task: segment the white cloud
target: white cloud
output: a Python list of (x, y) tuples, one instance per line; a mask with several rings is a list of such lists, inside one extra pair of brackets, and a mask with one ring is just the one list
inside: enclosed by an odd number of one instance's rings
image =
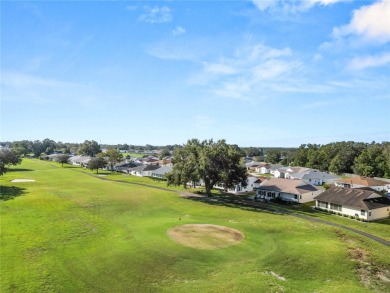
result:
[(145, 9), (145, 13), (140, 16), (139, 19), (141, 21), (153, 24), (156, 23), (163, 23), (170, 22), (172, 19), (171, 10), (169, 7), (165, 6), (159, 7), (157, 6), (153, 7), (145, 6), (144, 9)]
[(382, 54), (373, 56), (356, 57), (352, 59), (348, 65), (348, 68), (354, 70), (362, 70), (367, 68), (378, 67), (384, 66), (390, 64), (390, 52), (387, 52)]
[(386, 0), (381, 0), (371, 5), (365, 6), (353, 11), (353, 16), (349, 24), (339, 27), (333, 28), (333, 35), (336, 39), (351, 36), (357, 36), (361, 38), (365, 41), (373, 41), (383, 43), (390, 41), (390, 1)]
[(63, 104), (65, 100), (68, 103), (72, 103), (90, 106), (94, 104), (104, 96), (98, 89), (85, 85), (64, 81), (54, 79), (35, 76), (18, 72), (11, 72), (3, 71), (1, 74), (1, 80), (2, 98), (5, 100), (20, 103), (33, 103), (42, 105), (53, 104)]
[(324, 6), (331, 5), (340, 2), (352, 1), (350, 0), (252, 0), (253, 4), (262, 12), (268, 10), (287, 13), (294, 13), (307, 11), (311, 8), (316, 5), (320, 5)]
[(176, 36), (181, 35), (185, 33), (186, 33), (186, 32), (185, 28), (181, 27), (182, 26), (177, 26), (172, 32), (172, 34)]
[(192, 77), (189, 82), (198, 86), (203, 86), (205, 90), (218, 96), (236, 99), (245, 100), (255, 97), (259, 97), (264, 95), (265, 90), (273, 86), (276, 88), (282, 88), (291, 74), (299, 72), (302, 65), (300, 61), (295, 59), (290, 48), (284, 48), (280, 49), (269, 47), (263, 44), (256, 44), (242, 47), (236, 50), (234, 56), (222, 57), (217, 61), (211, 62), (203, 62), (203, 69)]
[(1, 82), (2, 86), (25, 88), (38, 86), (41, 87), (46, 87), (48, 88), (70, 86), (75, 86), (74, 84), (57, 80), (38, 77), (30, 75), (12, 72), (2, 72), (1, 77)]

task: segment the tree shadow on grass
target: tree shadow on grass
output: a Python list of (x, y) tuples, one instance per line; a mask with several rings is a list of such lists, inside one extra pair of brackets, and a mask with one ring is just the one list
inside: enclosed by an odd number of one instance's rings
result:
[(8, 172), (27, 172), (34, 171), (33, 169), (17, 168), (11, 168), (6, 171)]
[(22, 195), (26, 193), (25, 190), (27, 189), (13, 186), (0, 186), (0, 200), (4, 201), (9, 200)]
[(231, 201), (224, 199), (220, 198), (218, 199), (210, 197), (187, 197), (187, 199), (200, 202), (211, 205), (227, 207), (232, 208), (236, 208), (242, 210), (258, 212), (271, 214), (276, 215), (280, 215), (284, 216), (287, 214), (281, 213), (281, 212), (270, 207), (270, 208), (257, 205), (242, 201)]

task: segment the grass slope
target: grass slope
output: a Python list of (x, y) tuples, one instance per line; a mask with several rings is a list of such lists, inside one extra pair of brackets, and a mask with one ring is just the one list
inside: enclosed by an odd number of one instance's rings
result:
[[(1, 229), (1, 287), (0, 292), (221, 292), (383, 292), (390, 291), (390, 283), (386, 282), (386, 271), (390, 271), (389, 248), (348, 232), (341, 234), (334, 228), (291, 217), (264, 212), (247, 211), (183, 199), (173, 192), (116, 182), (100, 180), (69, 168), (58, 168), (56, 164), (34, 160), (24, 160), (21, 166), (1, 177), (2, 199), (0, 203)], [(168, 229), (183, 224), (212, 224), (230, 227), (240, 231), (246, 235), (241, 243), (227, 248), (214, 250), (201, 250), (181, 246), (165, 235)], [(362, 270), (363, 264), (355, 251), (364, 251), (364, 262), (371, 266)], [(19, 178), (34, 179), (35, 182), (11, 183), (10, 180)], [(377, 272), (383, 273), (382, 280), (377, 276)]]

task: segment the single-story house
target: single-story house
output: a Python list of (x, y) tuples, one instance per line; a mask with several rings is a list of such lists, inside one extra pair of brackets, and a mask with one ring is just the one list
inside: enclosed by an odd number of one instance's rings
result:
[(282, 165), (270, 165), (266, 164), (268, 165), (261, 166), (259, 170), (258, 169), (259, 173), (264, 174), (270, 174), (274, 175), (275, 170), (277, 170), (279, 168), (285, 167)]
[(368, 188), (348, 188), (333, 186), (314, 198), (316, 201), (316, 207), (325, 210), (340, 213), (344, 215), (358, 217), (370, 221), (390, 217), (390, 199), (386, 197), (378, 191)]
[(161, 179), (165, 179), (165, 175), (173, 170), (173, 167), (169, 166), (161, 166), (161, 167), (157, 169), (152, 171), (151, 173), (151, 177)]
[(93, 157), (87, 156), (74, 156), (69, 158), (69, 162), (74, 165), (85, 167), (86, 167), (89, 162), (92, 158)]
[(330, 183), (333, 184), (335, 180), (339, 179), (340, 177), (335, 175), (324, 172), (319, 171), (319, 170), (310, 169), (308, 170), (303, 172), (297, 173), (290, 173), (288, 178), (291, 179), (300, 179), (306, 182), (307, 183), (319, 186), (326, 183)]
[(287, 169), (289, 168), (286, 167), (281, 167), (279, 168), (275, 170), (274, 170), (273, 174), (275, 178), (285, 178), (285, 174), (287, 173)]
[[(244, 187), (240, 184), (238, 184), (234, 187), (227, 190), (228, 193), (239, 194), (241, 193), (252, 192), (254, 191), (254, 189), (259, 187), (262, 181), (267, 180), (267, 179), (263, 177), (261, 178), (252, 176), (248, 176), (247, 179), (247, 185), (248, 186)], [(217, 184), (213, 187), (219, 189), (225, 189)]]
[(149, 177), (152, 175), (152, 171), (154, 171), (160, 168), (161, 168), (161, 166), (155, 165), (142, 165), (137, 167), (129, 168), (127, 169), (127, 173), (136, 176), (145, 177)]
[(390, 183), (385, 181), (363, 176), (357, 176), (343, 179), (339, 179), (335, 181), (335, 186), (342, 187), (351, 188), (355, 188), (368, 187), (375, 190), (386, 193), (390, 193)]
[(291, 202), (302, 203), (308, 202), (313, 200), (315, 196), (319, 195), (324, 190), (321, 188), (319, 188), (298, 179), (270, 178), (270, 179), (263, 181), (258, 188), (255, 188), (256, 191), (255, 200), (261, 200), (268, 201), (274, 199), (280, 199), (283, 201)]
[(300, 166), (293, 167), (289, 166), (289, 168), (288, 166), (285, 174), (285, 178), (289, 179), (290, 178), (290, 174), (295, 173), (303, 173), (311, 170), (315, 170), (310, 168), (304, 167), (298, 167)]

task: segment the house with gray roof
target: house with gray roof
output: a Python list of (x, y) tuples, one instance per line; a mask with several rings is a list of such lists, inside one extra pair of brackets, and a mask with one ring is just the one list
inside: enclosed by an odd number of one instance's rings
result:
[[(268, 179), (264, 177), (263, 177), (248, 176), (246, 184), (247, 183), (246, 187), (242, 186), (242, 184), (238, 184), (232, 188), (227, 189), (226, 191), (229, 193), (237, 194), (241, 194), (249, 192), (253, 192), (254, 190), (260, 186), (261, 182), (263, 182), (263, 181)], [(225, 188), (224, 187), (217, 184), (213, 187), (215, 188), (224, 190)]]
[(129, 168), (127, 169), (127, 173), (135, 176), (146, 177), (150, 177), (152, 174), (152, 172), (160, 168), (161, 168), (161, 166), (155, 165), (142, 165), (137, 167)]
[(312, 184), (318, 186), (322, 185), (326, 183), (331, 184), (333, 184), (335, 180), (339, 179), (340, 177), (338, 176), (317, 170), (313, 169), (309, 169), (307, 170), (302, 172), (294, 173), (288, 173), (286, 174), (286, 178), (291, 179), (299, 179), (304, 181), (307, 183)]
[(357, 217), (369, 221), (390, 217), (390, 199), (386, 197), (378, 191), (368, 188), (348, 188), (333, 186), (314, 198), (316, 202), (316, 207), (323, 210), (330, 211), (348, 216)]
[(307, 183), (301, 180), (297, 179), (271, 178), (261, 183), (259, 187), (254, 189), (256, 190), (255, 200), (268, 201), (278, 199), (288, 202), (303, 203), (313, 201), (314, 197), (318, 195), (323, 192), (323, 189)]
[(169, 166), (161, 166), (161, 167), (157, 169), (152, 171), (151, 173), (151, 177), (161, 179), (165, 179), (165, 175), (173, 170), (173, 167)]
[(87, 156), (82, 156), (78, 155), (80, 156), (74, 156), (69, 158), (69, 162), (74, 165), (85, 167), (86, 167), (89, 162), (92, 158), (93, 157)]

